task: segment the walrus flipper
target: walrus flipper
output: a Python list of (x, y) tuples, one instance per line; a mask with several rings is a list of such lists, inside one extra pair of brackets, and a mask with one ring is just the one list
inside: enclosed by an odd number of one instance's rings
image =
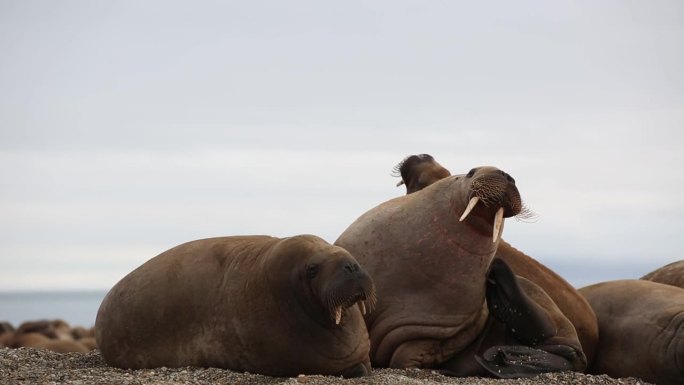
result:
[[(533, 376), (545, 372), (572, 370), (583, 370), (586, 366), (586, 359), (579, 346), (573, 343), (577, 338), (573, 327), (571, 331), (559, 323), (567, 320), (541, 288), (530, 281), (516, 276), (507, 264), (502, 260), (494, 258), (487, 279), (487, 289), (486, 294), (488, 307), (491, 315), (498, 321), (506, 325), (506, 345), (496, 345), (489, 348), (481, 356), (475, 356), (478, 363), (496, 377), (509, 378)], [(558, 335), (562, 331), (571, 335)]]
[(510, 268), (503, 260), (495, 258), (492, 262), (487, 279), (487, 288), (486, 292), (487, 304), (491, 315), (496, 319), (506, 325), (507, 332), (523, 345), (534, 346), (556, 334), (555, 325), (544, 309), (532, 300), (521, 287), (516, 276)]
[(495, 377), (500, 378), (511, 378), (530, 377), (538, 375), (545, 372), (568, 371), (573, 370), (573, 366), (570, 361), (560, 355), (550, 353), (546, 351), (522, 345), (502, 345), (500, 346), (494, 346), (486, 350), (482, 356), (475, 356), (475, 358), (480, 365)]

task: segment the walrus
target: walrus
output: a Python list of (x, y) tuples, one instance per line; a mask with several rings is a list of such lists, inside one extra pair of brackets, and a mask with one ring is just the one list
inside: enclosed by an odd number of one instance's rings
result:
[(86, 352), (90, 350), (86, 346), (67, 337), (64, 337), (58, 329), (67, 324), (63, 321), (59, 320), (52, 321), (46, 320), (24, 321), (16, 330), (8, 332), (4, 339), (6, 347), (15, 348), (25, 347), (42, 348), (60, 353), (75, 352)]
[(85, 353), (92, 349), (90, 349), (80, 342), (72, 340), (56, 339), (52, 339), (39, 332), (33, 332), (23, 333), (15, 332), (8, 346), (12, 348), (26, 347), (47, 349), (59, 353), (67, 353), (72, 352)]
[[(583, 296), (567, 281), (549, 268), (530, 256), (515, 248), (503, 239), (499, 243), (494, 257), (504, 260), (511, 267), (515, 274), (529, 279), (541, 287), (553, 300), (567, 318), (571, 321), (575, 328), (588, 362), (593, 359), (595, 346), (598, 342), (598, 322), (592, 308)], [(397, 186), (404, 184), (408, 194), (418, 191), (450, 175), (450, 171), (437, 162), (431, 155), (425, 154), (408, 156), (394, 167), (394, 175), (401, 177), (402, 181)], [(684, 277), (683, 273), (680, 277)]]
[(216, 367), (275, 376), (295, 376), (302, 374), (338, 375), (349, 377), (365, 375), (370, 372), (369, 341), (362, 314), (373, 307), (375, 291), (372, 279), (348, 252), (313, 235), (300, 235), (287, 238), (264, 236), (230, 236), (191, 241), (170, 249), (151, 259), (127, 275), (108, 292), (97, 313), (95, 331), (97, 344), (106, 362), (110, 365), (122, 368), (180, 367), (185, 366)]
[(643, 280), (647, 280), (666, 284), (678, 287), (684, 289), (684, 259), (679, 261), (673, 262), (651, 272), (640, 278)]
[[(390, 200), (364, 213), (341, 234), (335, 244), (349, 251), (372, 276), (377, 288), (378, 299), (375, 311), (365, 317), (371, 340), (371, 360), (374, 366), (397, 368), (436, 368), (455, 375), (479, 375), (480, 371), (458, 359), (461, 352), (480, 351), (495, 347), (496, 353), (479, 356), (478, 362), (493, 375), (501, 377), (527, 376), (554, 370), (583, 370), (587, 363), (571, 323), (559, 328), (553, 320), (562, 318), (562, 314), (553, 314), (520, 289), (514, 290), (517, 280), (513, 274), (504, 274), (506, 263), (500, 260), (492, 263), (503, 228), (504, 219), (525, 212), (515, 181), (510, 175), (494, 167), (478, 167), (463, 175), (456, 175), (442, 179), (416, 192)], [(488, 340), (487, 325), (492, 317), (501, 322), (520, 344), (508, 345), (500, 337), (489, 347), (477, 343)], [(523, 356), (528, 359), (515, 360)]]
[(669, 285), (645, 280), (619, 280), (595, 284), (579, 289), (580, 293), (586, 297), (598, 317), (600, 337), (593, 362), (589, 369), (589, 373), (604, 374), (617, 378), (633, 376), (658, 385), (680, 385), (684, 383), (684, 289)]
[(393, 175), (402, 177), (396, 186), (405, 185), (408, 194), (417, 191), (451, 175), (450, 171), (443, 167), (429, 154), (412, 155), (407, 157), (394, 168)]
[(0, 348), (8, 346), (8, 342), (10, 338), (13, 334), (15, 330), (14, 326), (10, 323), (6, 321), (0, 321)]

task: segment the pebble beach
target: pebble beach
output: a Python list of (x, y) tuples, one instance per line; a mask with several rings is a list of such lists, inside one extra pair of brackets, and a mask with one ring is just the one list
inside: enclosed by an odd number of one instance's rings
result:
[(361, 378), (347, 379), (329, 376), (302, 376), (295, 378), (278, 378), (246, 373), (241, 373), (215, 368), (160, 368), (140, 370), (124, 370), (107, 366), (98, 350), (87, 353), (69, 353), (61, 354), (42, 349), (26, 348), (12, 349), (0, 348), (0, 385), (35, 384), (47, 385), (60, 384), (89, 385), (111, 384), (132, 385), (163, 385), (200, 384), (204, 385), (251, 384), (258, 385), (283, 384), (336, 385), (376, 384), (380, 385), (403, 384), (429, 385), (434, 384), (475, 385), (650, 385), (646, 382), (635, 378), (614, 379), (604, 375), (596, 376), (572, 372), (550, 373), (530, 378), (504, 380), (485, 378), (461, 378), (447, 377), (431, 370), (409, 370), (377, 369), (369, 376)]

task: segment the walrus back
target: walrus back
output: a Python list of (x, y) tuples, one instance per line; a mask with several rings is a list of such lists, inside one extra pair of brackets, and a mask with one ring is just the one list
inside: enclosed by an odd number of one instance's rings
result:
[[(114, 366), (131, 369), (164, 366), (170, 367), (185, 366), (208, 366), (217, 365), (215, 352), (219, 346), (232, 341), (217, 341), (217, 328), (220, 335), (231, 336), (231, 325), (226, 325), (215, 318), (216, 307), (221, 307), (222, 311), (241, 311), (230, 304), (221, 303), (221, 298), (240, 298), (242, 289), (251, 283), (248, 277), (255, 277), (249, 271), (254, 269), (262, 252), (279, 239), (266, 236), (239, 236), (204, 239), (188, 242), (168, 250), (146, 262), (119, 281), (110, 291), (102, 302), (96, 318), (96, 339), (106, 362)], [(230, 314), (224, 314), (230, 319)]]

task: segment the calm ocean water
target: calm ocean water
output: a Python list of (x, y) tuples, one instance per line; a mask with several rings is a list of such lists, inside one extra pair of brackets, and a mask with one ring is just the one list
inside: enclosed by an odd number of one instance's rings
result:
[(73, 326), (89, 327), (94, 325), (97, 311), (102, 300), (107, 292), (103, 291), (57, 291), (53, 292), (0, 292), (0, 321), (8, 321), (16, 327), (22, 322), (27, 320), (50, 319), (63, 319)]

